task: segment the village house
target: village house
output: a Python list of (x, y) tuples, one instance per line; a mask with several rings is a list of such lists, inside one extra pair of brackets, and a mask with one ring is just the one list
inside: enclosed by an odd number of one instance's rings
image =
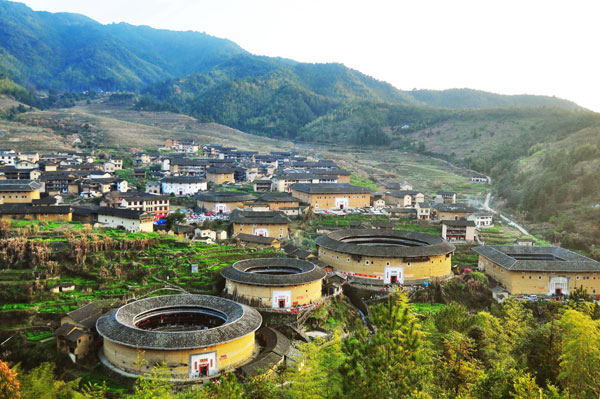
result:
[(150, 181), (146, 183), (145, 188), (145, 193), (159, 195), (157, 194), (161, 194), (161, 190), (162, 186), (161, 182), (157, 181)]
[(488, 183), (488, 178), (487, 176), (482, 174), (477, 173), (472, 175), (471, 180), (472, 183)]
[(505, 288), (512, 295), (567, 295), (580, 286), (591, 295), (600, 293), (600, 263), (584, 256), (560, 247), (520, 246), (494, 246), (484, 245), (472, 249), (479, 254), (479, 270), (490, 276)]
[(394, 205), (404, 207), (415, 207), (417, 203), (421, 203), (425, 201), (423, 193), (418, 191), (412, 190), (401, 190), (397, 191), (385, 191), (384, 198), (387, 205)]
[(206, 177), (209, 182), (216, 184), (220, 184), (233, 183), (235, 182), (234, 175), (235, 169), (227, 167), (212, 167), (206, 169)]
[(443, 203), (441, 204), (435, 204), (436, 216), (437, 220), (451, 220), (468, 219), (469, 216), (479, 211), (472, 207), (468, 206), (464, 204), (449, 204)]
[(409, 183), (405, 181), (400, 181), (402, 182), (384, 182), (377, 185), (377, 190), (381, 192), (392, 191), (408, 191), (413, 190), (413, 186)]
[(254, 180), (253, 183), (254, 191), (257, 192), (270, 192), (272, 188), (272, 181), (269, 179), (260, 179), (258, 180)]
[(61, 326), (54, 332), (57, 339), (57, 350), (61, 352), (67, 353), (73, 362), (77, 362), (87, 355), (94, 348), (96, 322), (102, 313), (100, 308), (96, 304), (92, 303), (72, 311), (63, 316), (60, 322)]
[(240, 233), (235, 238), (238, 246), (245, 247), (263, 249), (269, 248), (273, 248), (279, 250), (281, 246), (281, 242), (277, 238), (271, 237), (258, 236), (250, 234)]
[(4, 166), (0, 168), (0, 175), (6, 179), (21, 180), (39, 180), (42, 174), (42, 172), (38, 169), (18, 169), (13, 166)]
[(169, 171), (172, 176), (193, 176), (206, 177), (206, 170), (209, 165), (209, 160), (205, 159), (194, 159), (179, 157), (164, 159), (162, 169), (165, 171)]
[(35, 206), (20, 204), (6, 204), (4, 205), (0, 205), (0, 219), (27, 220), (32, 220), (56, 222), (68, 222), (72, 221), (72, 210), (70, 206), (43, 205)]
[(467, 217), (467, 220), (473, 220), (478, 229), (491, 227), (493, 226), (493, 213), (489, 212), (482, 211), (480, 212), (476, 212), (472, 214)]
[(294, 197), (289, 193), (271, 192), (269, 193), (264, 193), (254, 201), (247, 203), (244, 207), (259, 211), (262, 210), (266, 211), (267, 210), (276, 211), (286, 209), (297, 209), (301, 208), (300, 201), (299, 199)]
[(515, 245), (524, 246), (533, 246), (535, 243), (533, 239), (529, 237), (520, 237), (515, 241)]
[(143, 192), (129, 192), (123, 193), (116, 191), (111, 191), (104, 196), (104, 201), (107, 206), (118, 208), (118, 207), (136, 211), (141, 211), (150, 213), (154, 215), (164, 215), (168, 214), (170, 201), (169, 196), (148, 194)]
[(4, 204), (11, 203), (32, 203), (33, 200), (40, 200), (40, 192), (42, 185), (39, 181), (29, 180), (18, 180), (6, 179), (4, 180), (0, 180), (0, 199)]
[(323, 175), (319, 176), (312, 173), (298, 172), (293, 173), (277, 174), (272, 180), (275, 191), (282, 192), (291, 192), (291, 186), (295, 184), (308, 184), (331, 183), (339, 183), (336, 176)]
[(14, 150), (8, 149), (0, 149), (0, 164), (2, 164), (8, 166), (15, 166), (16, 163), (18, 159), (18, 155)]
[(320, 182), (329, 182), (346, 183), (350, 183), (350, 178), (352, 173), (349, 171), (337, 168), (326, 168), (324, 169), (320, 168), (312, 169), (309, 172), (318, 177)]
[(212, 212), (218, 214), (224, 214), (229, 213), (235, 209), (240, 208), (244, 208), (245, 204), (256, 199), (253, 195), (241, 192), (228, 192), (209, 191), (196, 194), (197, 207), (208, 212)]
[(437, 203), (449, 203), (453, 204), (456, 203), (456, 194), (455, 192), (443, 191), (438, 191), (434, 197), (434, 201)]
[(293, 196), (297, 198), (301, 201), (309, 204), (311, 209), (314, 210), (365, 208), (370, 206), (370, 191), (366, 188), (343, 183), (321, 183), (317, 184), (295, 184), (290, 187)]
[(444, 220), (441, 222), (442, 226), (442, 238), (443, 238), (449, 241), (458, 241), (471, 242), (476, 239), (476, 227), (473, 221), (461, 219), (462, 220)]
[(80, 189), (79, 182), (81, 176), (74, 172), (54, 171), (56, 172), (44, 172), (40, 179), (44, 186), (44, 192), (50, 194), (79, 194)]
[(137, 211), (133, 210), (107, 207), (100, 207), (98, 210), (98, 221), (99, 223), (111, 228), (122, 228), (131, 232), (153, 232), (153, 216), (143, 211)]
[(250, 234), (265, 237), (274, 237), (283, 240), (289, 238), (289, 229), (290, 219), (281, 212), (274, 211), (260, 212), (244, 210), (235, 210), (231, 216), (231, 221), (233, 225), (232, 232), (233, 237), (239, 234)]
[(166, 177), (161, 180), (162, 193), (166, 195), (174, 195), (180, 197), (185, 197), (194, 195), (201, 191), (207, 191), (207, 181), (202, 178), (194, 176), (172, 176), (170, 177)]
[(430, 220), (432, 219), (433, 209), (432, 204), (429, 202), (417, 202), (414, 207), (417, 213), (417, 219), (422, 220)]
[(375, 193), (371, 195), (371, 206), (375, 208), (384, 208), (386, 205), (384, 197), (384, 195), (380, 193)]

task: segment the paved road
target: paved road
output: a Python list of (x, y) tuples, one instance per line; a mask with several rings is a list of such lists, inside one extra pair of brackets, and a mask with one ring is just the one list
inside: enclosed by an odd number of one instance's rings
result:
[(491, 192), (488, 192), (483, 206), (486, 211), (492, 212), (497, 215), (504, 221), (512, 227), (514, 227), (518, 229), (522, 234), (526, 235), (530, 235), (527, 230), (516, 222), (503, 215), (503, 214), (495, 210), (489, 206), (489, 204), (491, 200)]

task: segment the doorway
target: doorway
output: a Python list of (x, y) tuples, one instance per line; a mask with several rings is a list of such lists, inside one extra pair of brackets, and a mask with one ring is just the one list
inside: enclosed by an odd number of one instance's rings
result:
[(277, 309), (283, 309), (289, 307), (291, 303), (291, 291), (287, 290), (289, 291), (273, 291), (272, 294), (272, 308)]

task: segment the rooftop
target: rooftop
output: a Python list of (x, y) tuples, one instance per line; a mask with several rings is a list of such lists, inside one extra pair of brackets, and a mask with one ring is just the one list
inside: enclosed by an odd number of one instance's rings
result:
[(221, 275), (226, 279), (241, 283), (253, 285), (274, 286), (298, 285), (320, 280), (324, 278), (326, 274), (321, 268), (308, 261), (298, 259), (286, 258), (263, 258), (261, 259), (250, 259), (239, 261), (221, 271)]
[(0, 180), (0, 192), (29, 192), (41, 189), (42, 185), (39, 181), (31, 180), (4, 179), (6, 180)]
[(600, 272), (600, 262), (599, 262), (563, 248), (551, 246), (547, 247), (535, 246), (493, 246), (485, 245), (473, 248), (473, 251), (502, 267), (508, 270), (515, 271), (533, 271), (556, 272)]
[(361, 229), (343, 229), (321, 236), (316, 239), (317, 246), (339, 252), (357, 255), (379, 257), (397, 257), (410, 258), (448, 254), (454, 251), (455, 247), (439, 237), (427, 234), (409, 231), (393, 230)]
[(347, 194), (370, 193), (369, 189), (345, 183), (328, 183), (308, 184), (299, 183), (291, 185), (291, 189), (301, 192), (312, 194), (332, 194), (336, 193)]
[(201, 201), (214, 202), (239, 202), (255, 200), (257, 198), (250, 194), (243, 192), (228, 192), (210, 191), (206, 191), (208, 192), (198, 193), (196, 196), (197, 200)]
[(233, 223), (244, 224), (290, 224), (290, 219), (281, 212), (273, 211), (266, 211), (262, 212), (258, 211), (236, 210), (232, 213), (231, 220)]
[[(187, 350), (210, 347), (232, 341), (245, 336), (254, 332), (259, 328), (263, 319), (257, 311), (249, 307), (224, 298), (213, 296), (184, 294), (153, 297), (132, 302), (108, 313), (99, 318), (96, 325), (99, 334), (105, 339), (128, 347), (153, 350)], [(147, 319), (165, 314), (173, 314), (179, 312), (190, 313), (211, 318), (217, 318), (221, 320), (221, 324), (212, 328), (176, 331), (169, 331), (157, 329), (145, 329), (138, 326)]]

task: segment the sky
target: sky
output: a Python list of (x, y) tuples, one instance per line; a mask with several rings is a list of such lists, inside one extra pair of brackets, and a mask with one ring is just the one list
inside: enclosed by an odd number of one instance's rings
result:
[(84, 14), (102, 23), (124, 22), (172, 30), (192, 30), (231, 40), (253, 54), (289, 58), (303, 62), (338, 62), (404, 90), (425, 89), (471, 88), (503, 94), (534, 94), (555, 96), (571, 100), (584, 107), (600, 112), (600, 45), (599, 1), (509, 0), (388, 0), (319, 0), (101, 0), (23, 0), (32, 9), (56, 12), (63, 11)]

